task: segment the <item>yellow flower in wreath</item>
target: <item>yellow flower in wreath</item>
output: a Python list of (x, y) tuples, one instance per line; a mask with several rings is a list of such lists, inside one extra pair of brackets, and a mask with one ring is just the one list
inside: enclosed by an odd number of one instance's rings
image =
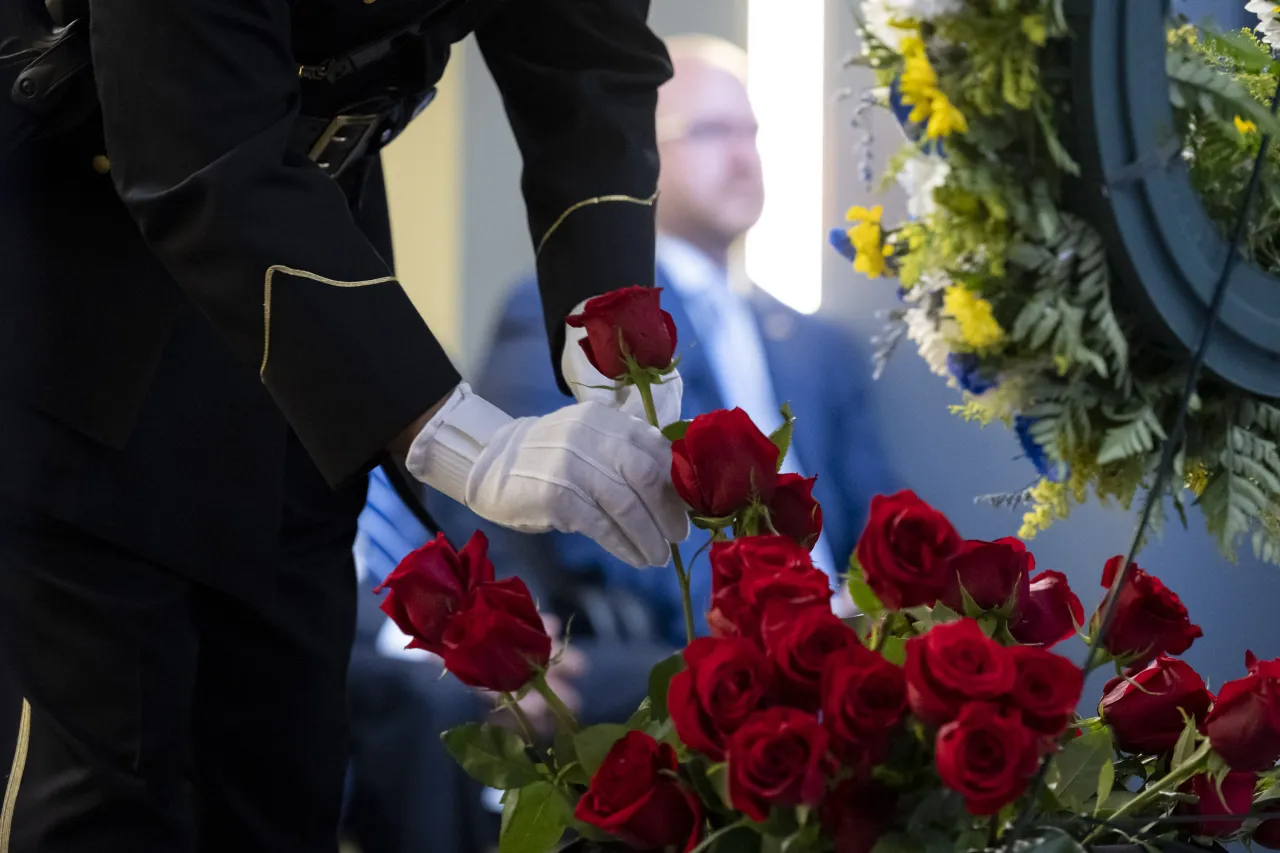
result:
[(1252, 134), (1257, 133), (1257, 126), (1253, 121), (1245, 119), (1238, 115), (1234, 116), (1234, 125), (1238, 132), (1242, 135)]
[(978, 294), (960, 285), (950, 285), (944, 293), (944, 312), (954, 318), (959, 327), (962, 344), (975, 350), (989, 349), (1003, 342), (1005, 332), (994, 317), (991, 303)]
[(946, 96), (938, 93), (935, 97), (931, 106), (931, 112), (926, 129), (926, 135), (931, 139), (937, 139), (949, 136), (953, 133), (963, 133), (968, 131), (967, 121), (961, 111), (952, 104)]
[(903, 104), (913, 107), (907, 119), (914, 123), (926, 122), (926, 136), (933, 140), (968, 131), (967, 122), (963, 114), (939, 89), (937, 75), (927, 56), (923, 40), (918, 36), (908, 36), (902, 40), (901, 47), (905, 62), (904, 69), (898, 83)]
[(886, 268), (885, 257), (892, 254), (892, 247), (883, 245), (881, 222), (883, 207), (878, 205), (869, 209), (861, 206), (851, 207), (845, 216), (847, 220), (856, 223), (846, 231), (855, 251), (854, 270), (865, 274), (870, 278), (877, 278), (884, 275)]

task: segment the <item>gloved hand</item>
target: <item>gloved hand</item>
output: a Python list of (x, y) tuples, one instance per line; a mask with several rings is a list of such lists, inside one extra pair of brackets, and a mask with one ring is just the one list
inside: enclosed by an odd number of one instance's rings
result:
[(546, 416), (514, 419), (473, 393), (463, 382), (414, 439), (407, 455), (406, 467), (418, 480), (454, 498), (493, 523), (525, 532), (581, 532), (632, 566), (663, 565), (669, 560), (669, 542), (681, 541), (689, 535), (685, 507), (671, 484), (671, 447), (658, 431), (638, 419), (593, 402), (574, 404)]
[[(636, 386), (625, 386), (619, 390), (604, 386), (613, 386), (615, 381), (603, 375), (592, 365), (579, 343), (587, 334), (586, 329), (570, 327), (566, 323), (566, 338), (561, 360), (562, 373), (576, 399), (581, 402), (597, 402), (626, 413), (647, 422), (642, 400)], [(661, 383), (650, 386), (660, 427), (681, 420), (683, 382), (677, 370), (673, 370)], [(583, 313), (586, 301), (577, 305), (570, 315)]]

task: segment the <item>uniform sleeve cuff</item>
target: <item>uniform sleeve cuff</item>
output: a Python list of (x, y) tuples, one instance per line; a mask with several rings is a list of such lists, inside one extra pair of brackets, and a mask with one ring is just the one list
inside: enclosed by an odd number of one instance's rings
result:
[(412, 442), (406, 460), (406, 467), (417, 479), (465, 505), (466, 482), (477, 459), (497, 431), (514, 419), (475, 394), (467, 383), (460, 383), (441, 408)]

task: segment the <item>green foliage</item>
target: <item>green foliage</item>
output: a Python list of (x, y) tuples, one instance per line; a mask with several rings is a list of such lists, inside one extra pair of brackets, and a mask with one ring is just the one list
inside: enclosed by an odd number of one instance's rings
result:
[(582, 729), (573, 736), (574, 750), (577, 759), (589, 777), (594, 775), (603, 763), (606, 756), (615, 743), (628, 733), (626, 725), (612, 724), (599, 724)]
[(1096, 796), (1104, 765), (1110, 764), (1114, 752), (1110, 730), (1105, 727), (1084, 733), (1069, 741), (1053, 759), (1049, 777), (1050, 789), (1065, 808), (1077, 813), (1087, 812), (1086, 803)]
[(1223, 73), (1208, 62), (1194, 47), (1180, 42), (1170, 46), (1166, 58), (1166, 71), (1170, 84), (1170, 97), (1175, 107), (1182, 109), (1197, 107), (1202, 114), (1233, 124), (1236, 116), (1253, 121), (1261, 133), (1280, 134), (1280, 119), (1273, 115), (1232, 75)]
[(784, 422), (769, 435), (770, 441), (778, 448), (777, 469), (780, 472), (791, 445), (795, 418), (792, 412), (789, 402), (784, 402), (779, 410)]
[(509, 730), (492, 724), (470, 723), (445, 731), (441, 737), (449, 753), (466, 772), (482, 784), (501, 790), (523, 787), (541, 779), (537, 767), (529, 757), (524, 743), (520, 736)]
[(559, 842), (571, 820), (571, 809), (560, 790), (547, 781), (538, 781), (519, 789), (508, 791), (505, 798), (498, 853), (546, 853)]
[(648, 697), (651, 719), (657, 722), (666, 722), (669, 718), (668, 704), (667, 699), (670, 687), (670, 683), (675, 674), (684, 669), (684, 660), (682, 652), (677, 652), (655, 665), (651, 671), (648, 684)]

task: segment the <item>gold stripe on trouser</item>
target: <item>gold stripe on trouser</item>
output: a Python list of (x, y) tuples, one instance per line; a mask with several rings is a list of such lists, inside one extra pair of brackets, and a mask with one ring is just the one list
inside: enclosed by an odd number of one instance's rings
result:
[(9, 853), (10, 843), (14, 813), (28, 754), (31, 718), (31, 706), (24, 698), (22, 708), (19, 729), (12, 766), (0, 813), (0, 853)]

